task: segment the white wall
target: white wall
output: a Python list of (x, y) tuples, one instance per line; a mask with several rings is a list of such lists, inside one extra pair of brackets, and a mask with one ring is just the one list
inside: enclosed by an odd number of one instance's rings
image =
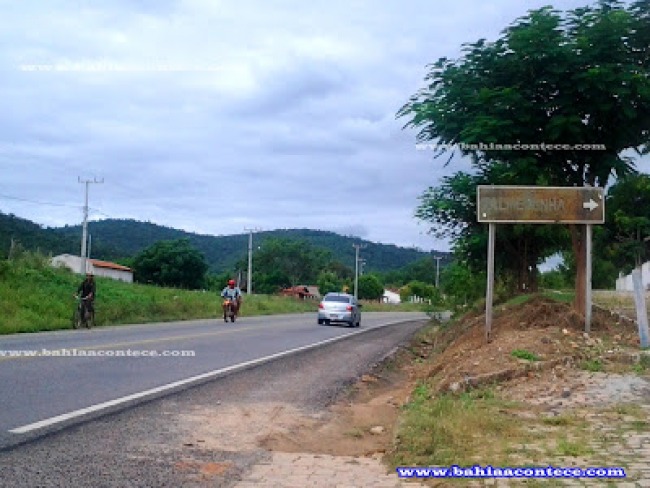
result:
[[(86, 265), (87, 272), (91, 272), (96, 276), (100, 276), (132, 283), (133, 281), (133, 272), (103, 267), (93, 265), (91, 260), (87, 260)], [(75, 274), (81, 274), (82, 261), (82, 257), (66, 254), (65, 254), (54, 257), (51, 262), (53, 266), (62, 266), (70, 268)]]
[(382, 302), (384, 303), (397, 304), (401, 303), (400, 295), (397, 293), (388, 290), (384, 290), (384, 293), (382, 298)]
[[(624, 276), (620, 276), (616, 281), (616, 291), (634, 291), (633, 283), (631, 274)], [(641, 270), (641, 275), (643, 287), (647, 290), (650, 289), (650, 262), (647, 262), (642, 265)]]

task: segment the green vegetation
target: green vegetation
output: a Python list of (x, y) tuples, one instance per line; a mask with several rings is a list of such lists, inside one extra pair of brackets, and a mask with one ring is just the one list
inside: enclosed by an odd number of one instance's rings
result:
[(576, 457), (588, 455), (594, 453), (594, 450), (588, 445), (584, 439), (576, 440), (570, 440), (565, 437), (561, 437), (557, 443), (557, 450), (556, 454), (560, 456), (565, 456)]
[[(56, 269), (51, 267), (48, 258), (36, 253), (22, 251), (9, 260), (0, 260), (0, 324), (0, 334), (71, 328), (71, 319), (75, 304), (73, 295), (83, 278), (64, 268)], [(133, 283), (125, 283), (96, 276), (97, 288), (96, 314), (98, 326), (197, 319), (219, 319), (221, 311), (219, 295), (213, 291), (176, 289)], [(256, 294), (244, 297), (241, 316), (267, 315), (286, 313), (311, 313), (317, 310), (317, 301), (302, 301), (287, 297)], [(422, 311), (424, 306), (415, 304), (393, 305), (365, 301), (363, 311)]]
[[(141, 251), (159, 241), (171, 241), (187, 238), (195, 249), (204, 254), (210, 273), (230, 272), (247, 261), (249, 234), (244, 234), (221, 236), (201, 235), (146, 222), (124, 219), (107, 219), (89, 222), (88, 228), (93, 237), (93, 252), (99, 259), (120, 260), (134, 256)], [(367, 262), (366, 271), (386, 273), (401, 270), (407, 266), (431, 255), (420, 250), (370, 242), (353, 237), (340, 235), (333, 232), (305, 229), (289, 229), (258, 232), (253, 235), (254, 255), (265, 247), (265, 243), (270, 240), (278, 240), (307, 241), (312, 247), (329, 251), (335, 259), (350, 269), (354, 269), (355, 251), (352, 244), (361, 242), (366, 246), (363, 250), (363, 257)], [(47, 229), (47, 232), (64, 238), (73, 243), (67, 250), (58, 250), (52, 252), (78, 253), (81, 226), (67, 226), (63, 228)], [(41, 246), (42, 252), (50, 252), (50, 247)], [(23, 241), (22, 235), (17, 233), (16, 238)], [(6, 245), (0, 238), (0, 249)], [(35, 250), (31, 245), (28, 249)], [(448, 253), (438, 253), (444, 256)]]
[(205, 279), (208, 266), (202, 254), (192, 247), (188, 239), (180, 239), (175, 241), (159, 241), (136, 255), (132, 262), (135, 279), (141, 283), (148, 283), (170, 287), (177, 287), (187, 289), (200, 289), (205, 287)]
[[(0, 334), (70, 328), (70, 321), (75, 305), (73, 296), (82, 278), (66, 269), (54, 269), (49, 264), (49, 260), (38, 254), (24, 252), (18, 257), (9, 261), (0, 261), (0, 309), (4, 311), (0, 316)], [(203, 291), (193, 291), (125, 283), (97, 277), (97, 299), (96, 303), (97, 325), (137, 323), (206, 318), (218, 318), (220, 313), (220, 300), (215, 293)], [(256, 295), (244, 298), (241, 316), (315, 311), (317, 305), (313, 302), (302, 302), (291, 298)]]
[[(646, 53), (650, 34), (650, 11), (647, 1), (626, 2), (602, 0), (591, 6), (564, 12), (550, 6), (531, 11), (508, 26), (494, 42), (480, 41), (464, 43), (461, 57), (453, 59), (444, 57), (431, 64), (423, 87), (398, 111), (397, 116), (409, 118), (405, 128), (418, 130), (417, 141), (440, 147), (434, 157), (446, 155), (441, 164), (449, 163), (457, 152), (471, 158), (472, 170), (444, 177), (439, 186), (430, 188), (422, 194), (416, 216), (431, 224), (432, 235), (452, 240), (455, 257), (466, 263), (475, 273), (486, 269), (487, 226), (477, 223), (476, 185), (607, 186), (612, 175), (621, 181), (635, 172), (635, 161), (626, 151), (642, 155), (650, 148), (647, 128), (650, 124), (650, 61)], [(495, 262), (497, 275), (511, 275), (505, 282), (518, 292), (537, 290), (537, 265), (546, 257), (561, 251), (575, 256), (574, 274), (576, 297), (574, 306), (579, 313), (584, 313), (585, 295), (584, 260), (586, 243), (584, 226), (502, 225), (498, 229)], [(650, 224), (647, 214), (648, 201), (645, 196), (637, 202), (636, 191), (647, 193), (649, 185), (645, 182), (620, 191), (630, 210), (612, 219), (619, 229), (606, 240), (611, 245), (616, 235), (627, 237), (627, 255), (637, 255)], [(545, 150), (539, 144), (583, 144), (587, 141), (607, 149), (587, 151)], [(594, 266), (594, 277), (604, 276), (616, 269)], [(513, 150), (515, 144), (527, 144), (528, 148)], [(487, 151), (481, 144), (495, 144)]]
[[(650, 248), (644, 240), (650, 233), (650, 174), (635, 174), (619, 180), (608, 190), (605, 207), (606, 214), (605, 223), (594, 235), (594, 253), (598, 258), (594, 273), (595, 286), (603, 288), (607, 286), (613, 287), (619, 270), (625, 273), (631, 272), (633, 268), (648, 259), (648, 252)], [(609, 281), (599, 273), (599, 268), (614, 271), (608, 274)]]
[(377, 276), (372, 274), (365, 274), (367, 275), (360, 276), (358, 282), (358, 295), (359, 299), (374, 300), (379, 300), (383, 297), (384, 288), (383, 284)]
[(516, 349), (511, 352), (511, 355), (516, 358), (525, 360), (533, 362), (534, 361), (539, 361), (539, 357), (535, 354), (529, 351), (525, 350)]
[[(394, 466), (413, 465), (425, 466), (436, 465), (472, 465), (478, 462), (498, 464), (505, 454), (505, 443), (501, 440), (524, 436), (527, 430), (503, 412), (511, 405), (497, 397), (492, 390), (487, 389), (475, 390), (458, 396), (447, 394), (434, 397), (429, 385), (421, 382), (414, 390), (411, 401), (404, 407), (397, 445), (389, 460)], [(487, 446), (485, 439), (490, 439)]]
[(602, 361), (598, 359), (589, 359), (583, 361), (580, 365), (582, 369), (592, 372), (602, 372), (604, 368)]

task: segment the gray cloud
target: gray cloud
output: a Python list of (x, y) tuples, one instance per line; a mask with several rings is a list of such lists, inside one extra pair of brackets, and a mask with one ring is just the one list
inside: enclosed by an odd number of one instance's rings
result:
[[(458, 56), (462, 43), (495, 36), (529, 8), (543, 7), (544, 1), (497, 0), (486, 5), (467, 0), (444, 0), (434, 4), (420, 0), (394, 5), (367, 1), (279, 0), (268, 5), (260, 1), (217, 2), (205, 0), (118, 1), (98, 7), (80, 7), (78, 2), (25, 0), (5, 9), (0, 37), (0, 79), (4, 108), (0, 115), (0, 194), (23, 199), (0, 198), (0, 209), (50, 226), (79, 223), (84, 190), (76, 178), (104, 178), (104, 184), (91, 187), (90, 202), (93, 217), (135, 218), (208, 234), (242, 233), (244, 228), (315, 228), (355, 234), (373, 241), (431, 249), (449, 246), (426, 235), (427, 226), (412, 218), (420, 194), (444, 175), (467, 167), (467, 161), (456, 160), (447, 169), (428, 152), (416, 151), (414, 132), (401, 130), (405, 120), (395, 120), (395, 112), (424, 84), (425, 66), (442, 56)], [(21, 65), (42, 63), (60, 67), (49, 71), (28, 71)], [(584, 1), (566, 0), (561, 8), (582, 6)]]

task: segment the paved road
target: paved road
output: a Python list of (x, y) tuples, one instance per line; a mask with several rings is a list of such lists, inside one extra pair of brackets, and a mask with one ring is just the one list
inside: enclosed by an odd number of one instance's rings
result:
[[(244, 318), (232, 325), (213, 320), (112, 327), (98, 329), (4, 336), (0, 340), (0, 390), (2, 394), (2, 407), (0, 411), (0, 447), (15, 444), (96, 416), (127, 407), (228, 373), (235, 369), (251, 366), (296, 350), (406, 320), (426, 319), (425, 314), (403, 313), (364, 313), (361, 329), (333, 326), (317, 326), (314, 314), (288, 315)], [(192, 352), (191, 356), (152, 357), (143, 355), (145, 351), (154, 351), (158, 354), (180, 354), (182, 350)], [(129, 352), (140, 357), (117, 356)], [(40, 356), (28, 356), (29, 351), (38, 352)]]
[[(419, 314), (406, 314), (401, 317), (412, 320), (384, 327), (377, 326), (398, 318), (394, 316), (368, 314), (364, 317), (366, 332), (318, 347), (287, 355), (262, 365), (245, 369), (183, 391), (81, 423), (20, 444), (0, 449), (0, 487), (23, 488), (76, 487), (115, 488), (176, 487), (199, 488), (232, 487), (245, 478), (254, 466), (271, 460), (271, 453), (255, 444), (256, 439), (276, 418), (278, 411), (292, 412), (297, 409), (304, 414), (321, 416), (326, 407), (343, 395), (351, 384), (400, 344), (406, 344), (411, 336), (426, 323)], [(380, 486), (373, 477), (381, 466), (375, 466), (375, 470), (360, 470), (365, 484), (344, 482), (345, 486)], [(308, 317), (305, 327), (317, 334), (343, 334), (353, 330), (336, 328), (320, 331)], [(274, 328), (289, 327), (287, 318), (272, 321)], [(308, 470), (303, 473), (306, 481), (299, 486), (315, 486)], [(232, 414), (243, 423), (232, 423)], [(299, 317), (294, 329), (301, 329)], [(253, 325), (247, 321), (238, 326)], [(278, 486), (266, 483), (259, 486)]]

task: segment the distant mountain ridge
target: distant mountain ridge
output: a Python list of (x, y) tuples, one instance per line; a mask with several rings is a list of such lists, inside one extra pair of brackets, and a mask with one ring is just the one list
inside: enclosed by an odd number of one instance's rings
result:
[[(131, 257), (158, 241), (187, 238), (196, 249), (203, 253), (211, 271), (217, 273), (232, 269), (236, 262), (247, 257), (249, 235), (245, 233), (235, 235), (217, 236), (197, 234), (152, 223), (126, 219), (108, 219), (88, 222), (88, 231), (91, 236), (91, 257), (115, 261)], [(254, 248), (263, 245), (265, 240), (273, 238), (303, 239), (316, 247), (331, 251), (334, 259), (354, 269), (355, 250), (352, 244), (363, 244), (360, 255), (366, 262), (365, 270), (385, 272), (399, 269), (424, 257), (431, 256), (432, 253), (410, 248), (405, 248), (394, 245), (376, 243), (327, 231), (304, 229), (284, 229), (254, 233)], [(7, 254), (12, 237), (28, 249), (40, 248), (42, 252), (78, 254), (80, 247), (81, 225), (52, 228), (46, 228), (27, 220), (0, 213), (0, 251)], [(441, 252), (434, 254), (444, 256), (450, 254)]]

